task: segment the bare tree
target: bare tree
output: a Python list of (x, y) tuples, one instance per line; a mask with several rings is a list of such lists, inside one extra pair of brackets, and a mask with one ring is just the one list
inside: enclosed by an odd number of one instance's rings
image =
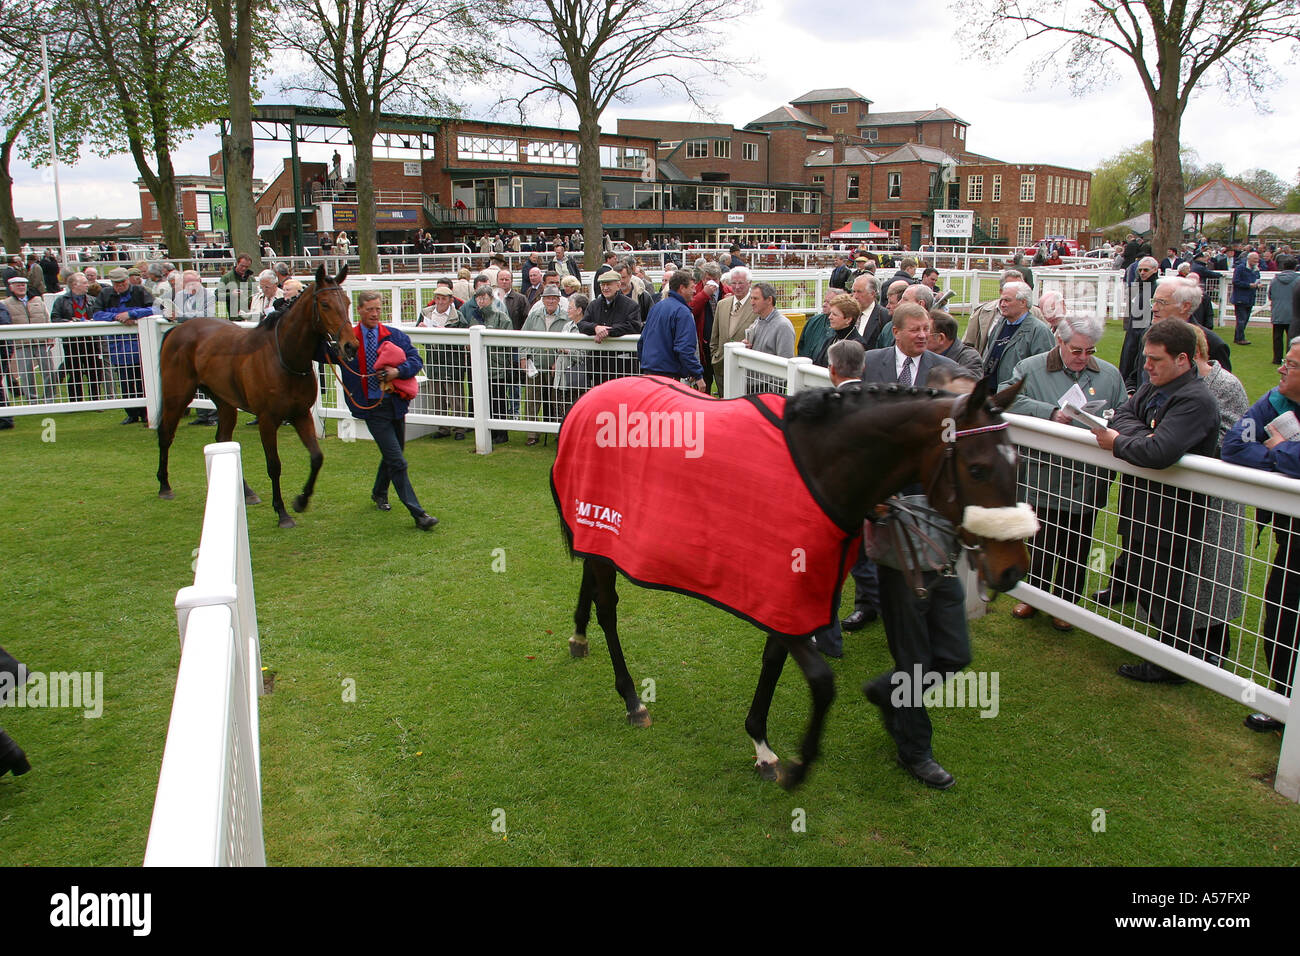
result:
[(216, 38), (226, 64), (225, 84), (229, 113), (229, 127), (222, 139), (223, 166), (229, 201), (227, 205), (231, 243), (235, 250), (252, 256), (255, 270), (262, 268), (252, 185), (254, 164), (254, 148), (252, 122), (253, 82), (269, 52), (264, 19), (270, 5), (268, 0), (209, 0)]
[(700, 92), (715, 82), (714, 75), (746, 66), (750, 61), (726, 55), (731, 47), (722, 28), (729, 22), (752, 14), (753, 0), (662, 0), (505, 0), (482, 13), (497, 28), (499, 46), (494, 65), (523, 81), (524, 91), (506, 96), (502, 102), (515, 104), (523, 121), (529, 99), (536, 97), (572, 106), (577, 111), (579, 143), (579, 177), (586, 265), (596, 265), (602, 246), (603, 191), (601, 185), (600, 116), (611, 103), (629, 101), (636, 87), (651, 83), (681, 94), (694, 106), (704, 106)]
[(980, 31), (974, 42), (981, 55), (998, 58), (1018, 42), (1046, 37), (1060, 42), (1042, 60), (1053, 60), (1061, 53), (1076, 93), (1095, 86), (1115, 56), (1125, 59), (1137, 73), (1151, 109), (1153, 122), (1152, 247), (1162, 248), (1181, 243), (1184, 193), (1179, 149), (1182, 118), (1193, 92), (1211, 73), (1262, 108), (1261, 94), (1275, 80), (1266, 55), (1271, 44), (1296, 40), (1300, 27), (1300, 0), (1000, 0), (979, 0), (984, 10), (972, 11), (970, 0), (959, 0), (961, 18)]
[(382, 110), (412, 113), (422, 109), (441, 115), (454, 115), (458, 109), (443, 92), (445, 86), (476, 71), (476, 59), (463, 52), (472, 21), (461, 0), (284, 0), (278, 45), (307, 59), (313, 71), (288, 85), (340, 106), (351, 133), (355, 154), (358, 213), (358, 248), (362, 273), (378, 273), (373, 166), (373, 146)]

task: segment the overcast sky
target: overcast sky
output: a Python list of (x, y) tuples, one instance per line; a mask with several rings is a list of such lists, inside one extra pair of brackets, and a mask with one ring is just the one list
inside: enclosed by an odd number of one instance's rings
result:
[[(1127, 60), (1116, 59), (1108, 75), (1098, 76), (1084, 96), (1072, 96), (1066, 79), (1052, 70), (1030, 71), (1030, 62), (1049, 48), (1041, 44), (1026, 46), (1000, 63), (967, 57), (952, 35), (953, 14), (947, 0), (915, 0), (905, 5), (875, 0), (848, 7), (840, 0), (760, 0), (762, 7), (752, 23), (719, 28), (718, 42), (757, 51), (756, 66), (740, 75), (720, 75), (704, 81), (713, 115), (699, 115), (676, 93), (666, 96), (655, 87), (642, 87), (633, 103), (614, 107), (602, 117), (602, 128), (613, 132), (618, 118), (711, 119), (740, 126), (815, 88), (850, 87), (870, 99), (875, 112), (945, 107), (970, 123), (967, 144), (970, 150), (1008, 161), (1050, 163), (1089, 171), (1105, 158), (1152, 135), (1149, 105)], [(1300, 65), (1287, 64), (1280, 50), (1275, 57), (1283, 82), (1269, 97), (1273, 112), (1257, 114), (1246, 97), (1206, 84), (1194, 97), (1184, 117), (1182, 144), (1197, 150), (1200, 163), (1221, 162), (1231, 175), (1261, 166), (1294, 183), (1300, 148), (1299, 110), (1284, 92), (1300, 79)], [(87, 155), (76, 167), (59, 167), (64, 217), (140, 217), (135, 166), (126, 154), (105, 160)], [(53, 218), (56, 210), (50, 173), (13, 161), (15, 212), (25, 219)], [(199, 131), (175, 156), (175, 168), (182, 174), (206, 174), (208, 154), (220, 150), (215, 127)], [(488, 116), (496, 95), (488, 90), (468, 90), (463, 95), (466, 116), (517, 122), (517, 115)], [(255, 174), (269, 181), (281, 167), (288, 146), (258, 142)], [(530, 118), (538, 124), (576, 127), (575, 119), (541, 107)], [(333, 147), (302, 147), (305, 159), (327, 159)], [(262, 101), (269, 103), (298, 101), (272, 87)]]

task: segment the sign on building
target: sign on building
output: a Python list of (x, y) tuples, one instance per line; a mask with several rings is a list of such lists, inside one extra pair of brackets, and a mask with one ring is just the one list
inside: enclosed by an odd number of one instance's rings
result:
[(729, 213), (727, 219), (728, 223), (745, 223), (745, 218), (744, 214), (736, 213)]
[(973, 234), (973, 226), (974, 212), (970, 210), (935, 210), (934, 216), (933, 234), (935, 238), (971, 238)]
[(403, 172), (406, 177), (421, 177), (421, 164), (417, 161), (403, 161)]

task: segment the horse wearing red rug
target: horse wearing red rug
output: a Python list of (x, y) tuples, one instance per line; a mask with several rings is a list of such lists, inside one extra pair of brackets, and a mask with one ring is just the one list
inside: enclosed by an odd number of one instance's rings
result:
[[(573, 406), (562, 425), (550, 483), (570, 552), (585, 561), (570, 653), (584, 657), (592, 603), (609, 646), (619, 692), (631, 723), (647, 727), (651, 721), (626, 667), (617, 635), (615, 569), (639, 585), (694, 595), (751, 622), (768, 634), (758, 688), (746, 722), (761, 773), (791, 787), (801, 781), (818, 752), (822, 723), (834, 693), (832, 673), (807, 638), (836, 619), (839, 588), (857, 554), (859, 535), (868, 510), (908, 484), (919, 481), (928, 489), (934, 507), (959, 526), (965, 509), (1015, 509), (1016, 461), (998, 411), (1015, 396), (1013, 389), (989, 402), (982, 385), (968, 399), (928, 390), (867, 387), (812, 390), (791, 398), (763, 393), (723, 402), (662, 378), (645, 376), (613, 380), (590, 391)], [(786, 655), (794, 656), (810, 686), (814, 706), (798, 762), (780, 763), (766, 743), (766, 717)], [(987, 580), (1002, 591), (1012, 587), (1028, 567), (1023, 540), (993, 542), (982, 561)]]

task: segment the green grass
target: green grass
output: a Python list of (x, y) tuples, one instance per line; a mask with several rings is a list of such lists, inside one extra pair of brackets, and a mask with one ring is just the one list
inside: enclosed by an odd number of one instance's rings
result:
[[(655, 680), (652, 729), (627, 727), (603, 642), (593, 622), (591, 658), (571, 661), (566, 644), (580, 569), (563, 552), (546, 478), (554, 446), (526, 448), (518, 435), (490, 457), (470, 455), (467, 442), (419, 440), (408, 448), (415, 487), (441, 525), (422, 535), (401, 510), (378, 514), (367, 496), (377, 457), (372, 443), (325, 442), (326, 464), (312, 507), (294, 531), (278, 531), (268, 504), (250, 509), (250, 529), (264, 661), (276, 673), (275, 692), (260, 701), (267, 859), (274, 864), (1042, 864), (1093, 865), (1292, 864), (1300, 855), (1300, 810), (1270, 789), (1279, 741), (1241, 728), (1244, 708), (1198, 687), (1137, 686), (1113, 675), (1128, 655), (1080, 631), (1061, 637), (1042, 620), (1013, 622), (1005, 597), (972, 629), (976, 668), (1000, 673), (1000, 714), (985, 720), (973, 709), (935, 712), (935, 753), (959, 781), (947, 794), (928, 791), (899, 771), (878, 718), (857, 688), (890, 662), (880, 624), (848, 637), (821, 759), (803, 788), (791, 795), (756, 778), (742, 724), (758, 673), (762, 635), (728, 615), (685, 597), (621, 586), (620, 622), (633, 677)], [(11, 865), (136, 865), (143, 857), (179, 657), (172, 598), (188, 582), (203, 506), (202, 430), (183, 426), (172, 459), (176, 501), (156, 500), (154, 433), (117, 426), (117, 412), (61, 415), (52, 444), (32, 417), (0, 436), (5, 493), (6, 647), (35, 670), (104, 670), (106, 703), (98, 721), (67, 710), (13, 710), (0, 716), (33, 761), (33, 773), (0, 779), (1, 862)], [(792, 755), (807, 716), (807, 687), (791, 664), (776, 695), (769, 726), (777, 753)], [(1240, 351), (1251, 398), (1263, 391), (1268, 345)], [(250, 482), (269, 499), (261, 453), (251, 429), (240, 427)], [(288, 490), (295, 494), (306, 472), (305, 453), (283, 430)], [(806, 812), (806, 833), (791, 831), (796, 809)], [(1095, 809), (1106, 812), (1106, 831), (1092, 831)], [(355, 680), (356, 702), (343, 701), (344, 680)], [(505, 835), (491, 829), (495, 810), (504, 811)]]

